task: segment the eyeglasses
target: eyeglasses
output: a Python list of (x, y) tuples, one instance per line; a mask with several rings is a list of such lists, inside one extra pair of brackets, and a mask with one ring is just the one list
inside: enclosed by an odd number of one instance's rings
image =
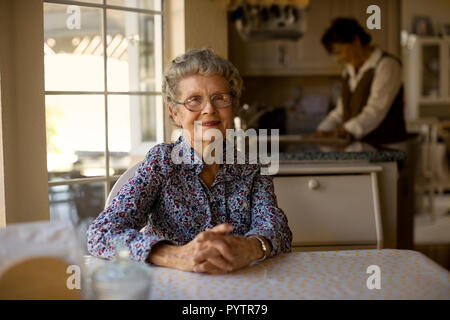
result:
[[(209, 99), (211, 103), (217, 109), (230, 107), (232, 105), (233, 97), (231, 93), (219, 93), (212, 95)], [(181, 104), (185, 106), (189, 111), (199, 111), (203, 110), (206, 105), (204, 97), (196, 95), (197, 96), (192, 96), (188, 98), (183, 102), (173, 101), (177, 104)]]

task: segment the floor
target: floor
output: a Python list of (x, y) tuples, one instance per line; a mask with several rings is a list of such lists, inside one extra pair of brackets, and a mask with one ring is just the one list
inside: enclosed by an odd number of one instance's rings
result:
[(450, 270), (450, 193), (435, 196), (435, 214), (433, 219), (432, 214), (425, 212), (416, 213), (414, 224), (414, 246), (416, 250), (423, 253), (441, 265)]

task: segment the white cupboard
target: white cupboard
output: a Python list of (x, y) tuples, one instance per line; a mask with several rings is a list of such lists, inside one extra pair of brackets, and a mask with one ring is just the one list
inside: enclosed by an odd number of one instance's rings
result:
[(406, 108), (405, 111), (407, 120), (416, 120), (422, 117), (448, 117), (450, 114), (449, 110), (450, 100), (450, 37), (441, 38), (439, 37), (418, 37), (414, 35), (409, 35), (406, 46), (403, 49), (403, 55), (405, 63), (405, 71)]
[(336, 164), (290, 165), (280, 166), (279, 172), (274, 178), (274, 184), (278, 205), (286, 214), (290, 228), (293, 233), (293, 247), (311, 248), (316, 247), (332, 247), (383, 248), (383, 237), (382, 208), (380, 200), (378, 177), (384, 167), (374, 164)]

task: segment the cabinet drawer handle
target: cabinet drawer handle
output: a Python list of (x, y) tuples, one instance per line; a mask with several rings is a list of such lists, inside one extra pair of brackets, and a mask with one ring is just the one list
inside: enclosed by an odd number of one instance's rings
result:
[(310, 181), (309, 179), (308, 185), (309, 189), (314, 190), (318, 189), (320, 185), (319, 181), (315, 179), (311, 179)]

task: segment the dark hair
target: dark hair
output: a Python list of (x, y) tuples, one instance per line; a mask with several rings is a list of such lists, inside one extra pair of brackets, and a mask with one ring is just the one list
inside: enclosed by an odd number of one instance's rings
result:
[(355, 19), (351, 18), (345, 18), (341, 17), (334, 20), (331, 26), (327, 29), (325, 33), (322, 37), (321, 41), (324, 46), (329, 53), (332, 53), (332, 45), (335, 43), (351, 43), (355, 38), (355, 36), (359, 37), (362, 46), (369, 44), (371, 40), (371, 35), (366, 32), (359, 24)]

